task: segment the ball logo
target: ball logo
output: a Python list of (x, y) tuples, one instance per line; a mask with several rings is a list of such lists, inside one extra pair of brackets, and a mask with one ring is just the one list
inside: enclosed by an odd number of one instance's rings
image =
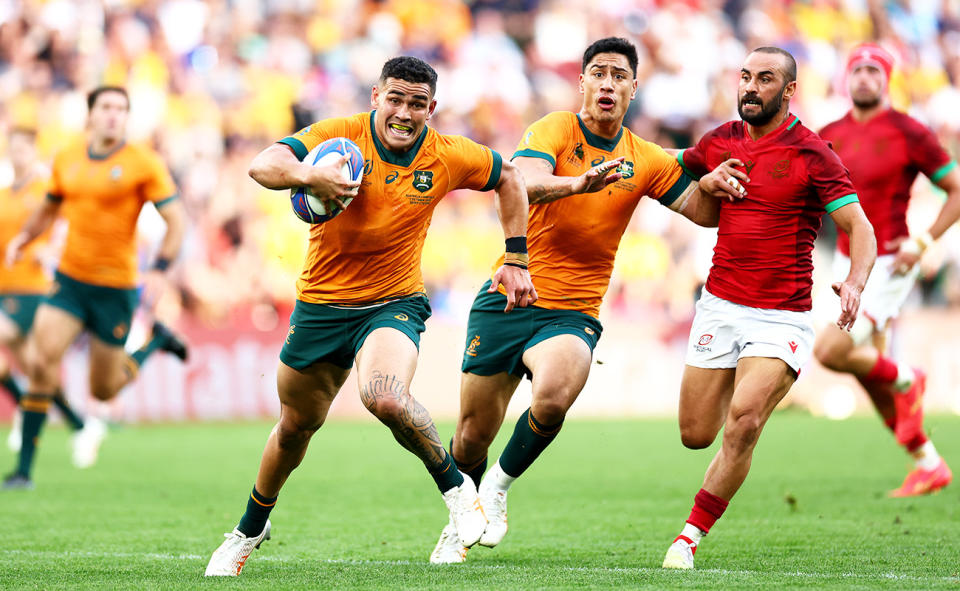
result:
[(698, 344), (702, 346), (703, 346), (707, 345), (711, 343), (713, 338), (713, 335), (707, 334), (703, 334), (699, 339)]
[(373, 164), (372, 159), (366, 159), (364, 164), (363, 173), (364, 176), (368, 175), (372, 172), (373, 166)]

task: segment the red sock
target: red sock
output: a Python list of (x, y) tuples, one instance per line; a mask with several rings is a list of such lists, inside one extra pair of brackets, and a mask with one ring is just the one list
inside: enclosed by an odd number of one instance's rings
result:
[(709, 532), (710, 529), (722, 515), (730, 502), (701, 488), (695, 496), (695, 503), (686, 522), (696, 527), (705, 533)]
[(890, 384), (896, 381), (898, 373), (898, 369), (897, 364), (881, 355), (878, 359), (875, 365), (867, 375), (863, 377), (863, 381), (874, 381), (886, 384)]
[(913, 453), (920, 449), (928, 440), (927, 436), (921, 431), (913, 438), (904, 445), (908, 452)]

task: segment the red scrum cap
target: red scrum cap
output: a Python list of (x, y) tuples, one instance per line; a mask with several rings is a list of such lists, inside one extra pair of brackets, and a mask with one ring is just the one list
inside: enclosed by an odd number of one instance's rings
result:
[(894, 63), (894, 59), (893, 55), (879, 45), (871, 43), (863, 43), (854, 48), (851, 52), (847, 64), (847, 72), (850, 73), (857, 67), (863, 65), (870, 65), (878, 68), (884, 71), (888, 82), (889, 82)]

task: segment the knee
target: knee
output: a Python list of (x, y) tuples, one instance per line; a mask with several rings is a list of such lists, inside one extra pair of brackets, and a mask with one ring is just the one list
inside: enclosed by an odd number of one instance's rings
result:
[(711, 433), (694, 423), (681, 423), (680, 430), (681, 442), (686, 448), (695, 450), (708, 448), (713, 442), (717, 433)]
[(24, 361), (25, 371), (31, 380), (44, 382), (57, 377), (58, 373), (59, 359), (55, 356), (46, 351), (42, 347), (37, 346), (29, 348), (25, 355)]
[(763, 421), (759, 414), (750, 410), (744, 410), (743, 412), (731, 413), (732, 418), (725, 427), (724, 438), (724, 444), (729, 445), (736, 449), (743, 450), (752, 449), (758, 439), (763, 427)]
[(320, 420), (313, 422), (302, 422), (282, 417), (278, 423), (276, 429), (277, 442), (282, 449), (301, 449), (309, 440), (322, 424)]
[(838, 361), (840, 356), (836, 353), (835, 349), (827, 343), (817, 342), (814, 347), (813, 355), (820, 364), (826, 368), (835, 371), (841, 371), (841, 365)]
[(566, 385), (556, 385), (539, 391), (534, 391), (531, 406), (531, 412), (535, 420), (544, 425), (556, 425), (563, 421), (568, 411), (579, 392)]
[(363, 397), (364, 404), (368, 411), (375, 416), (383, 423), (389, 426), (398, 425), (403, 422), (405, 403), (400, 397), (389, 395), (385, 396)]
[(480, 459), (486, 454), (496, 435), (496, 430), (492, 425), (486, 424), (477, 417), (467, 417), (462, 420), (454, 442), (459, 453), (455, 453), (455, 457), (462, 463), (472, 463)]

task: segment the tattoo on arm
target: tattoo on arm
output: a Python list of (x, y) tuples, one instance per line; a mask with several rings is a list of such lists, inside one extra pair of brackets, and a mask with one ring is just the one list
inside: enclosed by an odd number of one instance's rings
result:
[(527, 186), (528, 199), (530, 204), (548, 203), (570, 195), (568, 190), (562, 187), (550, 187), (540, 184)]
[[(446, 455), (443, 445), (439, 438), (437, 430), (427, 410), (409, 394), (403, 381), (397, 375), (387, 375), (375, 370), (369, 382), (360, 387), (360, 397), (366, 408), (382, 422), (390, 428), (396, 440), (420, 459), (428, 469), (433, 469), (441, 465)], [(395, 400), (400, 410), (395, 416), (382, 408), (380, 402), (389, 399)]]

